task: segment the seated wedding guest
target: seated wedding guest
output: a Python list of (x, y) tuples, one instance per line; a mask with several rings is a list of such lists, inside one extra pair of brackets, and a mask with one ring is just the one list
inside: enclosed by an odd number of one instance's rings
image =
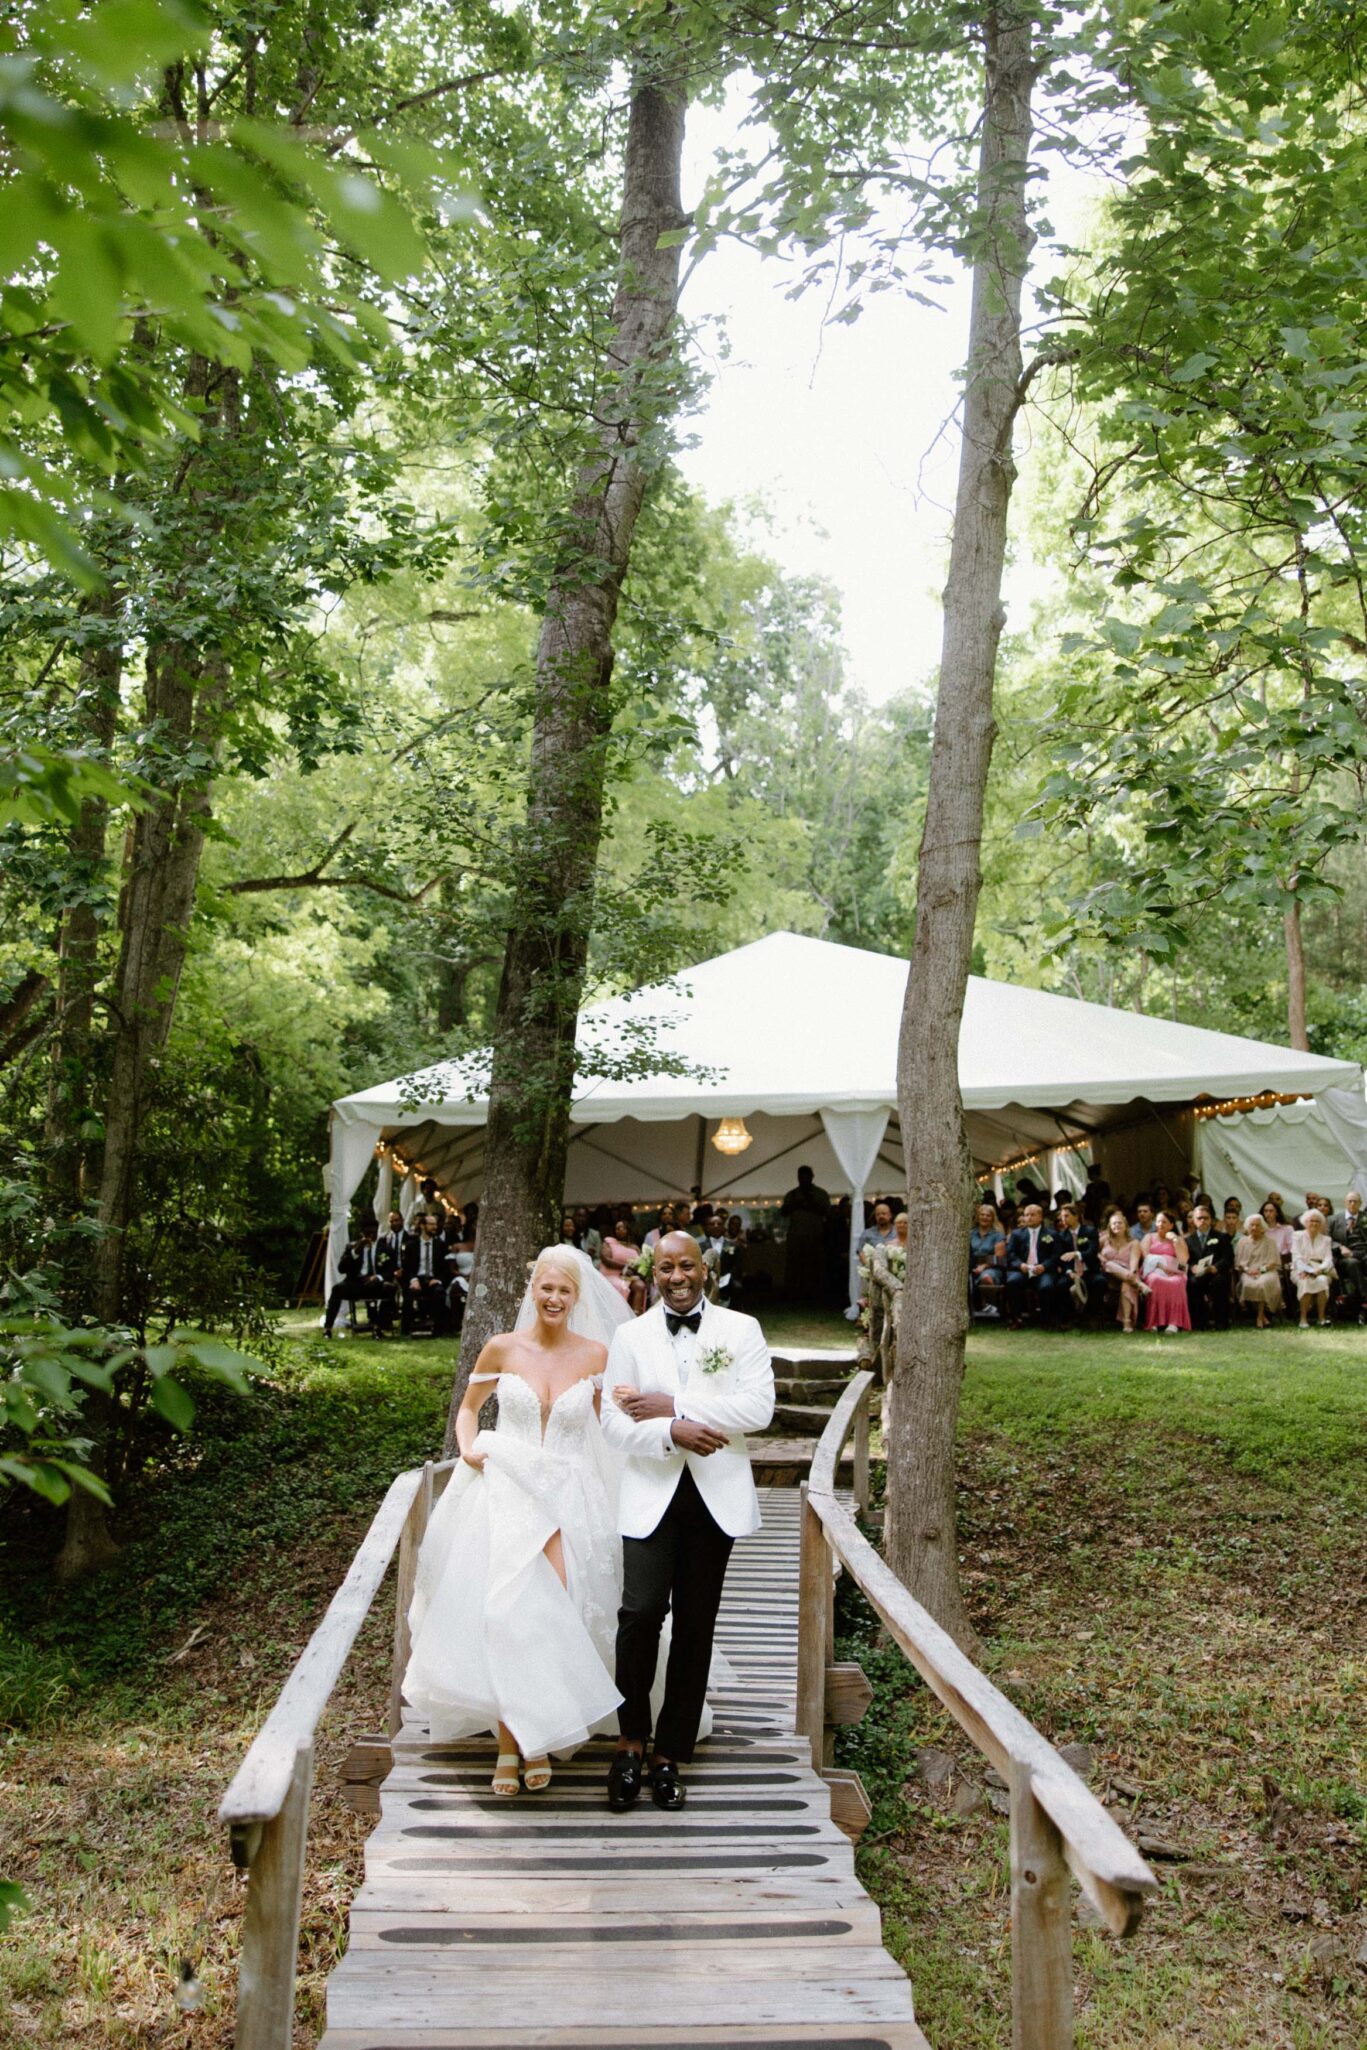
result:
[(1278, 1250), (1284, 1264), (1288, 1264), (1290, 1259), (1294, 1232), (1284, 1213), (1281, 1192), (1270, 1192), (1260, 1209), (1269, 1235), (1278, 1246)]
[(1266, 1329), (1268, 1310), (1276, 1313), (1282, 1309), (1284, 1300), (1281, 1275), (1281, 1254), (1275, 1241), (1269, 1234), (1261, 1211), (1249, 1215), (1246, 1232), (1237, 1240), (1234, 1256), (1238, 1282), (1239, 1301), (1256, 1307), (1256, 1329)]
[(1296, 1289), (1299, 1308), (1299, 1329), (1307, 1330), (1310, 1306), (1314, 1304), (1319, 1324), (1327, 1322), (1330, 1294), (1334, 1276), (1334, 1248), (1323, 1213), (1318, 1207), (1311, 1207), (1304, 1215), (1301, 1229), (1294, 1232), (1291, 1262), (1291, 1277)]
[(1106, 1281), (1116, 1283), (1118, 1291), (1117, 1318), (1123, 1331), (1129, 1333), (1135, 1330), (1141, 1294), (1138, 1273), (1141, 1255), (1138, 1242), (1133, 1239), (1124, 1212), (1113, 1207), (1107, 1218), (1105, 1231), (1099, 1239), (1098, 1264), (1101, 1277)]
[(706, 1234), (699, 1243), (703, 1258), (705, 1281), (705, 1292), (710, 1301), (730, 1304), (729, 1292), (730, 1273), (724, 1265), (724, 1257), (728, 1249), (725, 1233), (725, 1218), (720, 1212), (712, 1211), (708, 1215), (704, 1229)]
[(1058, 1272), (1062, 1246), (1058, 1232), (1046, 1223), (1042, 1204), (1033, 1202), (1024, 1206), (1022, 1223), (1015, 1228), (1006, 1243), (1004, 1259), (1008, 1320), (1012, 1329), (1018, 1328), (1032, 1296), (1043, 1323), (1056, 1323), (1065, 1305), (1068, 1283)]
[(418, 1316), (431, 1316), (434, 1335), (441, 1335), (445, 1328), (446, 1296), (449, 1278), (446, 1272), (446, 1245), (438, 1232), (435, 1212), (428, 1211), (420, 1216), (418, 1234), (410, 1235), (405, 1247), (401, 1287), (402, 1329), (406, 1335), (411, 1333)]
[(747, 1236), (743, 1217), (734, 1211), (727, 1216), (725, 1224), (726, 1251), (723, 1260), (723, 1272), (729, 1276), (727, 1290), (722, 1299), (729, 1308), (738, 1309), (744, 1299), (747, 1258)]
[(1067, 1281), (1072, 1304), (1080, 1311), (1085, 1308), (1099, 1279), (1099, 1235), (1096, 1229), (1084, 1220), (1077, 1205), (1068, 1200), (1059, 1208), (1058, 1225), (1064, 1243), (1060, 1264), (1061, 1270)]
[(1071, 1191), (1064, 1188), (1057, 1188), (1053, 1193), (1051, 1204), (1052, 1217), (1057, 1223), (1061, 1210), (1072, 1203)]
[(580, 1234), (575, 1212), (564, 1211), (561, 1218), (561, 1242), (580, 1248)]
[(1162, 1210), (1168, 1217), (1170, 1222), (1175, 1218), (1175, 1206), (1173, 1194), (1169, 1185), (1159, 1182), (1152, 1193), (1155, 1211)]
[(861, 1251), (866, 1247), (890, 1246), (895, 1240), (893, 1205), (888, 1201), (880, 1198), (874, 1202), (872, 1224), (864, 1229), (858, 1237), (856, 1250)]
[(1137, 1194), (1134, 1205), (1135, 1221), (1129, 1228), (1131, 1237), (1141, 1243), (1152, 1231), (1155, 1215), (1155, 1208), (1153, 1199), (1147, 1192)]
[(578, 1244), (595, 1267), (599, 1266), (603, 1234), (592, 1219), (587, 1206), (578, 1206), (573, 1212), (578, 1238)]
[(1152, 1230), (1141, 1243), (1141, 1279), (1150, 1291), (1146, 1307), (1146, 1329), (1173, 1333), (1192, 1328), (1188, 1302), (1186, 1272), (1189, 1254), (1185, 1239), (1176, 1234), (1169, 1214), (1159, 1209), (1154, 1217)]
[(1228, 1234), (1216, 1230), (1208, 1198), (1202, 1196), (1194, 1206), (1186, 1239), (1188, 1258), (1188, 1297), (1194, 1328), (1226, 1330), (1229, 1324), (1230, 1288), (1234, 1265), (1234, 1249)]
[(402, 1258), (403, 1243), (407, 1233), (401, 1211), (394, 1207), (389, 1211), (387, 1227), (379, 1236), (376, 1243), (377, 1259), (388, 1267), (388, 1279), (397, 1280)]
[(895, 1216), (893, 1222), (894, 1242), (904, 1253), (907, 1249), (909, 1237), (909, 1219), (906, 1210), (899, 1210)]
[(980, 1202), (976, 1207), (970, 1231), (969, 1248), (969, 1294), (971, 1310), (985, 1317), (1000, 1317), (1005, 1283), (1004, 1261), (1006, 1238), (994, 1205), (990, 1202)]
[(465, 1207), (464, 1230), (465, 1242), (473, 1246), (477, 1235), (478, 1218), (480, 1206), (478, 1201), (472, 1201)]
[(1346, 1305), (1351, 1314), (1361, 1315), (1363, 1306), (1363, 1284), (1367, 1271), (1367, 1219), (1364, 1215), (1362, 1197), (1356, 1189), (1350, 1189), (1345, 1196), (1342, 1210), (1334, 1213), (1330, 1220), (1330, 1233), (1336, 1247), (1336, 1262)]
[(435, 1212), (440, 1220), (444, 1215), (445, 1207), (434, 1179), (428, 1176), (421, 1183), (410, 1212), (410, 1218), (417, 1218), (428, 1212)]
[(1235, 1196), (1230, 1196), (1225, 1199), (1222, 1213), (1221, 1228), (1234, 1242), (1243, 1234), (1242, 1205), (1241, 1200)]
[(379, 1336), (387, 1335), (386, 1307), (388, 1292), (377, 1265), (375, 1228), (372, 1221), (363, 1225), (358, 1235), (348, 1242), (338, 1261), (338, 1278), (329, 1294), (323, 1328), (325, 1336), (331, 1337), (336, 1318), (343, 1302), (350, 1306), (352, 1331), (356, 1329), (356, 1307), (363, 1302), (366, 1306), (369, 1328)]

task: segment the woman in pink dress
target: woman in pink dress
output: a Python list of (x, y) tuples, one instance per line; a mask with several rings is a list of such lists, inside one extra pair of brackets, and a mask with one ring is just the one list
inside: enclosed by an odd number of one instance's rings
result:
[(619, 1217), (611, 1235), (605, 1236), (602, 1242), (599, 1270), (603, 1278), (629, 1303), (635, 1314), (640, 1315), (644, 1306), (645, 1289), (643, 1281), (635, 1271), (641, 1250), (631, 1240), (629, 1222)]
[(1098, 1250), (1102, 1276), (1117, 1283), (1119, 1291), (1117, 1318), (1124, 1332), (1135, 1331), (1140, 1298), (1138, 1274), (1140, 1251), (1138, 1243), (1130, 1238), (1125, 1214), (1118, 1209), (1110, 1211)]
[(1187, 1296), (1186, 1270), (1188, 1255), (1185, 1239), (1175, 1234), (1168, 1214), (1161, 1211), (1155, 1217), (1152, 1231), (1141, 1243), (1141, 1275), (1149, 1290), (1146, 1313), (1146, 1329), (1170, 1332), (1192, 1329)]

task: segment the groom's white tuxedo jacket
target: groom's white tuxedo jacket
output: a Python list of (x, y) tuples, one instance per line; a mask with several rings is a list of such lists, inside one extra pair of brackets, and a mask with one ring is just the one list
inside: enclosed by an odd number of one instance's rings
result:
[[(772, 1419), (775, 1397), (771, 1358), (758, 1322), (747, 1315), (704, 1301), (699, 1332), (681, 1344), (668, 1332), (662, 1301), (637, 1320), (617, 1327), (603, 1376), (602, 1428), (610, 1444), (626, 1456), (620, 1494), (618, 1527), (621, 1536), (646, 1537), (657, 1527), (687, 1465), (715, 1522), (729, 1536), (740, 1537), (760, 1527), (761, 1518), (744, 1433), (762, 1430)], [(705, 1457), (681, 1451), (672, 1438), (670, 1417), (633, 1421), (613, 1400), (613, 1388), (622, 1384), (673, 1397), (675, 1417), (699, 1422), (727, 1434), (728, 1445)], [(681, 1377), (679, 1354), (688, 1362)], [(703, 1364), (711, 1353), (713, 1371)]]

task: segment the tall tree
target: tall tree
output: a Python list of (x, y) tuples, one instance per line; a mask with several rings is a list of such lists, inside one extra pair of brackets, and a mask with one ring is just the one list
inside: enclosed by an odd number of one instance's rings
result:
[(683, 44), (667, 31), (654, 49), (636, 51), (623, 162), (618, 268), (591, 441), (566, 515), (538, 642), (531, 761), (522, 852), (514, 873), (508, 935), (494, 1023), (484, 1186), (459, 1377), (448, 1424), (448, 1448), (454, 1441), (454, 1417), (471, 1367), (488, 1335), (508, 1324), (524, 1288), (527, 1261), (548, 1235), (563, 1190), (577, 1025), (594, 910), (594, 889), (613, 716), (613, 629), (647, 483), (662, 460), (667, 425), (678, 399), (679, 370), (672, 343), (685, 224), (680, 184), (688, 83)]
[(940, 1623), (963, 1643), (973, 1639), (958, 1579), (955, 1448), (965, 1338), (964, 1215), (972, 1177), (958, 1078), (959, 1031), (974, 942), (984, 803), (994, 735), (993, 698), (1009, 508), (1015, 472), (1011, 438), (1022, 395), (1021, 301), (1031, 242), (1026, 191), (1032, 127), (1031, 97), (1038, 66), (1032, 9), (1006, 4), (983, 17), (984, 93), (974, 232), (970, 246), (973, 280), (962, 438), (925, 819), (918, 859), (915, 938), (906, 993), (898, 1066), (901, 1129), (915, 1136), (908, 1149), (909, 1291), (918, 1311), (902, 1320), (887, 1425), (889, 1474), (886, 1546), (891, 1564)]

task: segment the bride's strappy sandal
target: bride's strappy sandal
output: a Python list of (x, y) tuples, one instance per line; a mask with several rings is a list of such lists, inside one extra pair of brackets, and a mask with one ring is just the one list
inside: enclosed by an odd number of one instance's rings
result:
[(519, 1754), (515, 1752), (508, 1754), (498, 1753), (491, 1789), (497, 1796), (512, 1797), (520, 1793), (519, 1768)]
[(524, 1783), (528, 1792), (541, 1792), (550, 1786), (552, 1778), (552, 1767), (548, 1757), (533, 1761), (527, 1761), (524, 1765)]

